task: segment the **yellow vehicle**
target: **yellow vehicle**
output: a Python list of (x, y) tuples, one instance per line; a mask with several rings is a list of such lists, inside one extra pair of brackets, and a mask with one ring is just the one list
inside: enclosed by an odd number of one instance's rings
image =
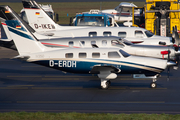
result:
[(157, 35), (166, 36), (172, 36), (173, 29), (176, 25), (177, 29), (177, 33), (178, 32), (180, 31), (180, 1), (178, 0), (146, 0), (145, 6), (141, 8), (133, 8), (133, 26), (136, 26), (143, 27), (148, 30)]

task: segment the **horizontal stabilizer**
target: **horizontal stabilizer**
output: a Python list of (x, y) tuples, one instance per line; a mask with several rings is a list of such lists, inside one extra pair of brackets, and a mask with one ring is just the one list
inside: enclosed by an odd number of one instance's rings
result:
[(0, 39), (0, 41), (12, 41), (12, 39)]
[(26, 55), (20, 55), (16, 56), (12, 59), (15, 59), (26, 60), (30, 58), (30, 56)]

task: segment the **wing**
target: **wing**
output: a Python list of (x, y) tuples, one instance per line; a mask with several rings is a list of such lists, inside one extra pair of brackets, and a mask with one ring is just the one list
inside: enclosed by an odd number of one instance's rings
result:
[(104, 79), (108, 80), (109, 79), (113, 79), (117, 78), (116, 72), (117, 73), (119, 73), (121, 70), (120, 69), (113, 66), (104, 66), (96, 65), (98, 66), (94, 66), (91, 70), (90, 73), (94, 74), (98, 74), (98, 76), (100, 79)]
[(95, 67), (94, 65), (90, 72), (92, 74), (100, 74), (102, 72), (106, 72), (115, 73), (119, 73), (121, 70), (120, 69), (113, 66), (102, 66), (96, 65)]

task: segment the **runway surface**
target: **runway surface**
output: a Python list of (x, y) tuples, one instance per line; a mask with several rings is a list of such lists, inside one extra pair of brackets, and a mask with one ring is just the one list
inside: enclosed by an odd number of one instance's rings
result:
[(94, 75), (88, 75), (74, 74), (64, 73), (60, 71), (48, 68), (34, 64), (14, 59), (10, 59), (19, 54), (15, 51), (11, 50), (1, 47), (0, 48), (0, 112), (20, 111), (35, 112), (39, 111), (50, 112), (69, 112), (108, 113), (171, 113), (173, 114), (180, 113), (180, 70), (175, 70), (171, 69), (170, 74), (170, 79), (171, 80), (167, 81), (167, 71), (163, 72), (161, 77), (157, 80), (157, 88), (153, 89), (150, 86), (151, 80), (138, 79), (134, 79), (129, 75), (123, 75), (119, 76), (116, 80), (111, 80), (112, 84), (108, 90), (104, 90), (100, 89), (100, 80)]

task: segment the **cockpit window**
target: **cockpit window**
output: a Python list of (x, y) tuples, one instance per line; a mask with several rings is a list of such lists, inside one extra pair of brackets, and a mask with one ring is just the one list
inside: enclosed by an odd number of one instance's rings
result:
[(104, 26), (104, 17), (102, 16), (103, 17), (99, 16), (78, 16), (77, 19), (77, 26), (101, 26), (99, 27)]
[(112, 46), (120, 47), (123, 48), (124, 46), (120, 41), (116, 40), (112, 40), (111, 43)]
[(118, 52), (116, 51), (111, 51), (113, 52), (108, 52), (108, 58), (120, 58), (120, 56)]
[(145, 31), (146, 36), (148, 37), (152, 37), (154, 34), (149, 31)]
[(125, 58), (130, 56), (131, 55), (126, 52), (120, 49), (119, 51)]
[(137, 30), (135, 32), (135, 37), (139, 38), (143, 38), (143, 33), (144, 32)]
[(119, 40), (123, 42), (123, 43), (127, 45), (131, 45), (134, 44), (129, 41), (125, 39), (120, 38)]
[(84, 46), (85, 45), (85, 41), (80, 41), (80, 46)]

